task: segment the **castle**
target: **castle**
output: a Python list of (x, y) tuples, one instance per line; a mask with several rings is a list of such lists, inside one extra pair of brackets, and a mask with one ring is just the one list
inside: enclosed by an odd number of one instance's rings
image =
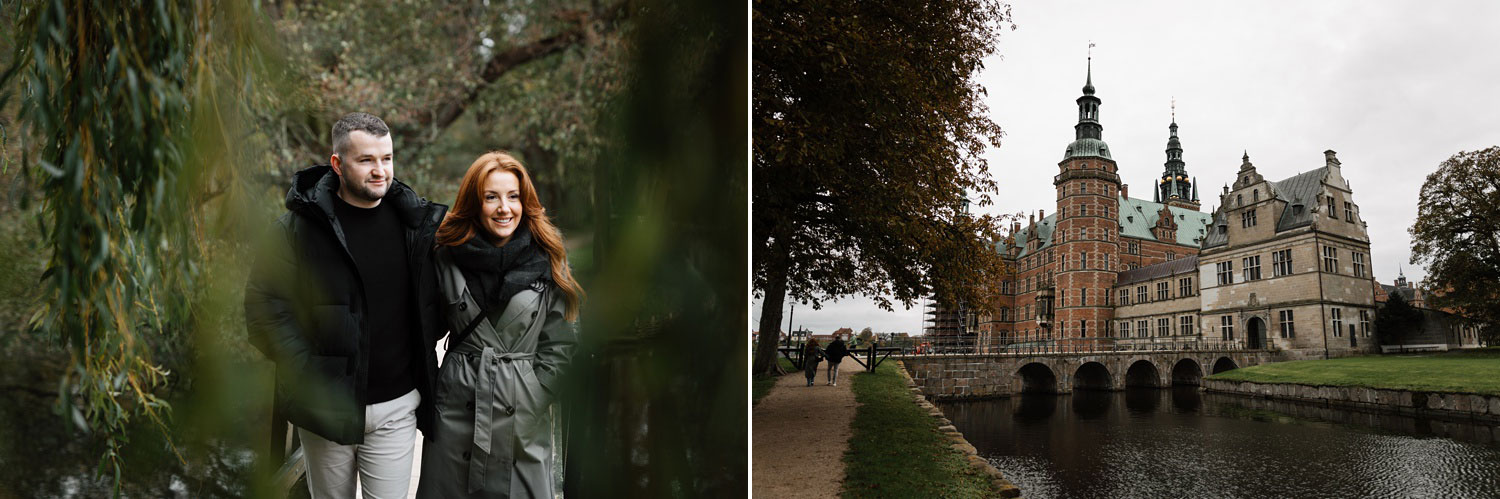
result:
[[(1057, 204), (1054, 213), (1033, 215), (1025, 227), (1015, 221), (1006, 240), (994, 244), (1011, 268), (999, 284), (1000, 298), (965, 322), (982, 352), (1042, 348), (1075, 350), (1225, 348), (1276, 349), (1295, 359), (1347, 355), (1376, 349), (1372, 328), (1376, 306), (1368, 233), (1334, 151), (1325, 151), (1323, 166), (1275, 182), (1264, 178), (1246, 153), (1232, 183), (1225, 186), (1213, 213), (1201, 212), (1196, 180), (1187, 173), (1175, 118), (1169, 127), (1164, 170), (1152, 189), (1152, 201), (1132, 198), (1102, 135), (1099, 97), (1095, 96), (1090, 68), (1079, 99), (1074, 141), (1067, 146), (1054, 181)], [(951, 314), (934, 310), (935, 324), (946, 325)]]

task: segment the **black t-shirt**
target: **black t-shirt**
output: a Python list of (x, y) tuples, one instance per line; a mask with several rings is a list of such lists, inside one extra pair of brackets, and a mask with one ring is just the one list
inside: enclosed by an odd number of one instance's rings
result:
[(397, 212), (386, 203), (368, 209), (355, 207), (336, 197), (335, 212), (363, 283), (366, 302), (361, 330), (368, 338), (368, 375), (363, 404), (372, 404), (391, 400), (405, 394), (416, 387), (413, 361), (416, 330), (413, 309), (414, 301), (403, 228)]

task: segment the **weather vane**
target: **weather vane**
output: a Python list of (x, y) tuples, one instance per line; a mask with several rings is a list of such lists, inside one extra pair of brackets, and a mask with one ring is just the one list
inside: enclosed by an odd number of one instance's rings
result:
[(1089, 48), (1088, 56), (1091, 60), (1091, 52), (1093, 47), (1094, 49), (1095, 45), (1090, 39), (1090, 41), (1088, 46)]
[(1176, 123), (1175, 122), (1175, 96), (1173, 96), (1171, 100), (1171, 108), (1172, 122)]

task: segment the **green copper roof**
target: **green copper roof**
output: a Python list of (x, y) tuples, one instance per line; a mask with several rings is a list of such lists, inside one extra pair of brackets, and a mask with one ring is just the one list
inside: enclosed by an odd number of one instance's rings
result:
[[(1119, 235), (1150, 240), (1157, 240), (1151, 231), (1164, 204), (1131, 198), (1120, 197), (1119, 223), (1121, 227)], [(1208, 214), (1174, 206), (1167, 207), (1173, 216), (1173, 222), (1177, 225), (1176, 241), (1166, 241), (1172, 243), (1197, 247), (1206, 235), (1212, 216)]]
[(1037, 223), (1023, 229), (1021, 233), (1017, 235), (1016, 244), (1022, 249), (1018, 256), (1026, 256), (1032, 253), (1029, 249), (1030, 236), (1036, 237), (1040, 242), (1038, 250), (1048, 247), (1051, 243), (1056, 221), (1056, 215), (1055, 213), (1044, 218)]
[(1090, 157), (1099, 157), (1112, 160), (1106, 143), (1100, 139), (1086, 138), (1080, 138), (1069, 144), (1065, 153), (1064, 160), (1073, 158)]

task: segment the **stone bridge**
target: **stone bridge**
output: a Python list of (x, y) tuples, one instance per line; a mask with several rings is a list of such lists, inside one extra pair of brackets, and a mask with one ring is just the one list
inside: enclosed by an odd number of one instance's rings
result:
[(1068, 393), (1076, 389), (1097, 390), (1121, 390), (1127, 387), (1167, 387), (1175, 385), (1199, 386), (1205, 376), (1233, 369), (1283, 360), (1276, 353), (1265, 350), (1183, 350), (1163, 351), (1075, 353), (914, 355), (898, 357), (917, 384), (929, 398), (944, 399), (1003, 397), (1024, 393)]

